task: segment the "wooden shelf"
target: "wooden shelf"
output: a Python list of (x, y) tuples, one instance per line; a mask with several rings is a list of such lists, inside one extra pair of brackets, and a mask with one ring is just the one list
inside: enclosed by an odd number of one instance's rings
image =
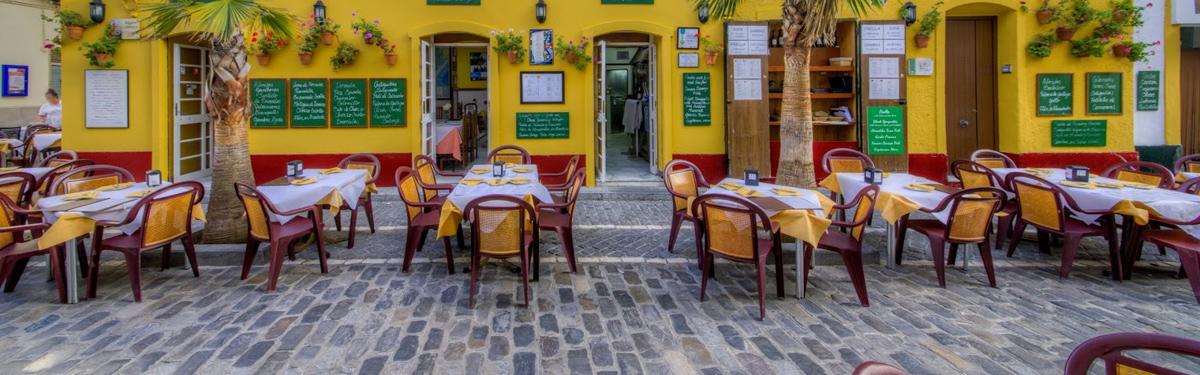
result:
[[(853, 66), (810, 66), (810, 72), (853, 72)], [(786, 67), (777, 65), (773, 65), (768, 67), (768, 72), (779, 73), (785, 71)]]
[[(816, 100), (828, 99), (832, 100), (843, 99), (853, 99), (856, 95), (852, 93), (811, 93), (811, 99)], [(767, 98), (774, 100), (783, 98), (783, 93), (769, 93)]]
[[(846, 127), (850, 126), (855, 124), (852, 122), (837, 122), (817, 121), (813, 121), (813, 126)], [(781, 121), (770, 121), (768, 125), (775, 127), (781, 126)]]

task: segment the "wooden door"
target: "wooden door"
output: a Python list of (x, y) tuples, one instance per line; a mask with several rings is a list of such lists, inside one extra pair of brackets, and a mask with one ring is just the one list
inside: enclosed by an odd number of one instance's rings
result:
[[(739, 177), (744, 176), (744, 171), (750, 169), (759, 171), (760, 176), (767, 177), (771, 174), (768, 84), (767, 86), (768, 54), (737, 54), (733, 51), (727, 51), (725, 68), (726, 72), (726, 117), (728, 172), (730, 176)], [(730, 27), (758, 27), (765, 31), (769, 29), (767, 22), (728, 22), (726, 26), (726, 38), (730, 37)]]
[(996, 81), (995, 26), (994, 18), (948, 18), (946, 26), (946, 108), (946, 135), (948, 160), (968, 160), (972, 152), (979, 149), (996, 149)]
[(1180, 62), (1181, 66), (1181, 82), (1180, 87), (1181, 91), (1180, 100), (1182, 100), (1181, 113), (1181, 128), (1183, 152), (1187, 155), (1200, 153), (1200, 49), (1188, 48), (1181, 48)]

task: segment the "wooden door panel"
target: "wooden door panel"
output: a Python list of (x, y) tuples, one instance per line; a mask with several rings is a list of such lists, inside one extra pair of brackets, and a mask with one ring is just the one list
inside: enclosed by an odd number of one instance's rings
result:
[(1181, 48), (1180, 64), (1181, 92), (1180, 98), (1182, 102), (1181, 109), (1181, 130), (1183, 150), (1185, 154), (1191, 154), (1200, 153), (1200, 49), (1186, 48)]
[(949, 161), (968, 159), (971, 153), (982, 148), (996, 149), (996, 117), (995, 42), (994, 21), (989, 18), (971, 18), (967, 19), (948, 19), (946, 37), (946, 110), (946, 134), (947, 154)]

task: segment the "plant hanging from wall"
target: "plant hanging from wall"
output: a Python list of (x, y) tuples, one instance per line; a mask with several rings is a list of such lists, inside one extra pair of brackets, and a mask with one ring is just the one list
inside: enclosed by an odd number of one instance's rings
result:
[(587, 52), (590, 42), (587, 37), (581, 37), (578, 41), (572, 40), (567, 40), (559, 36), (556, 40), (554, 48), (555, 54), (563, 56), (566, 61), (581, 70), (585, 69), (591, 62), (591, 57)]
[(339, 70), (344, 67), (351, 65), (355, 62), (360, 52), (357, 48), (345, 42), (338, 43), (337, 52), (330, 59), (331, 65), (335, 71)]
[(1057, 7), (1054, 7), (1049, 4), (1049, 0), (1043, 0), (1043, 2), (1035, 14), (1037, 20), (1040, 25), (1045, 25), (1053, 20), (1058, 10)]
[(939, 1), (933, 5), (932, 9), (924, 14), (919, 21), (919, 27), (917, 32), (914, 36), (914, 42), (917, 48), (924, 48), (928, 46), (930, 36), (934, 32), (941, 21), (940, 7), (944, 2)]
[[(354, 34), (362, 37), (364, 42), (370, 46), (378, 47), (384, 52), (386, 64), (393, 65), (396, 63), (397, 57), (394, 52), (396, 46), (385, 37), (380, 25), (380, 20), (376, 19), (370, 22), (364, 18), (360, 18), (351, 25)], [(353, 12), (351, 16), (357, 16), (357, 12)]]
[(1156, 41), (1151, 43), (1128, 40), (1124, 40), (1116, 43), (1112, 46), (1113, 56), (1120, 58), (1125, 58), (1134, 63), (1147, 61), (1149, 56), (1154, 54), (1150, 47), (1159, 45), (1162, 42)]
[(1044, 58), (1050, 56), (1053, 47), (1057, 40), (1056, 36), (1050, 32), (1045, 32), (1037, 35), (1026, 47), (1027, 53), (1031, 56), (1039, 58)]
[(511, 64), (517, 64), (523, 62), (527, 52), (522, 34), (510, 28), (505, 32), (492, 31), (491, 34), (496, 40), (496, 45), (491, 48), (499, 54), (506, 55)]
[(311, 32), (316, 32), (319, 36), (320, 43), (326, 46), (332, 46), (337, 39), (336, 33), (340, 29), (340, 25), (336, 24), (332, 18), (325, 17), (327, 18), (318, 19), (314, 14), (310, 14), (309, 19), (305, 25), (302, 25)]
[(256, 56), (259, 65), (266, 66), (270, 63), (270, 59), (272, 54), (287, 45), (285, 40), (272, 31), (267, 31), (263, 33), (255, 32), (251, 35), (250, 43), (247, 47), (250, 53)]
[(47, 17), (43, 15), (42, 19), (47, 22), (56, 22), (59, 26), (58, 30), (60, 34), (66, 34), (70, 39), (75, 40), (81, 39), (84, 30), (94, 25), (90, 18), (84, 17), (76, 11), (64, 9), (60, 9), (54, 13), (53, 17)]
[(706, 63), (709, 65), (715, 65), (718, 58), (724, 50), (723, 45), (719, 42), (716, 41), (709, 35), (698, 34), (698, 35), (701, 46), (705, 54)]
[(1106, 41), (1099, 37), (1094, 36), (1083, 39), (1071, 41), (1071, 54), (1076, 57), (1080, 58), (1089, 57), (1102, 57), (1105, 52)]
[(1058, 8), (1054, 18), (1058, 25), (1055, 31), (1059, 41), (1071, 41), (1077, 30), (1081, 29), (1094, 20), (1098, 14), (1097, 10), (1090, 5), (1089, 0), (1060, 0)]
[(100, 39), (94, 42), (84, 42), (81, 49), (91, 65), (97, 67), (106, 69), (111, 68), (115, 65), (114, 61), (114, 56), (121, 42), (120, 38), (114, 34), (112, 25), (107, 25)]

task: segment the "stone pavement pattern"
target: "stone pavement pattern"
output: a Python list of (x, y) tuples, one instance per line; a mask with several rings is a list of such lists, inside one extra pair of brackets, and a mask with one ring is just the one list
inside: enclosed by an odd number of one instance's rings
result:
[[(519, 278), (504, 267), (485, 267), (475, 309), (467, 308), (467, 274), (447, 275), (439, 243), (425, 247), (411, 273), (401, 273), (398, 262), (403, 230), (396, 205), (382, 202), (379, 224), (396, 227), (371, 236), (362, 231), (354, 251), (335, 246), (330, 274), (322, 275), (312, 259), (286, 263), (278, 292), (266, 294), (263, 260), (248, 281), (238, 280), (239, 267), (213, 265), (221, 247), (210, 247), (198, 280), (180, 266), (164, 272), (151, 268), (143, 269), (144, 303), (133, 303), (122, 260), (103, 264), (98, 299), (70, 306), (56, 304), (52, 284), (42, 282), (44, 267), (31, 267), (16, 291), (0, 298), (0, 373), (315, 373), (564, 373), (693, 374), (846, 373), (863, 360), (879, 360), (899, 365), (912, 373), (978, 373), (1001, 374), (1060, 373), (1067, 354), (1081, 341), (1100, 334), (1121, 331), (1157, 332), (1200, 338), (1200, 310), (1184, 281), (1166, 274), (1178, 265), (1171, 257), (1152, 255), (1154, 272), (1139, 271), (1131, 282), (1117, 283), (1100, 274), (1107, 266), (1100, 242), (1087, 242), (1070, 280), (1056, 276), (1058, 256), (1037, 253), (1032, 244), (1023, 243), (1015, 259), (996, 251), (999, 288), (989, 288), (976, 260), (968, 270), (948, 269), (946, 289), (938, 288), (923, 239), (911, 235), (905, 265), (891, 270), (874, 264), (866, 267), (871, 307), (860, 307), (841, 264), (815, 267), (806, 300), (795, 299), (794, 267), (785, 267), (788, 298), (780, 301), (768, 293), (766, 321), (758, 321), (753, 268), (721, 264), (704, 303), (698, 301), (699, 273), (694, 266), (690, 229), (684, 228), (675, 254), (665, 253), (666, 201), (583, 201), (580, 207), (581, 238), (580, 257), (637, 256), (636, 262), (589, 261), (571, 275), (564, 263), (545, 262), (540, 281), (532, 284), (531, 306), (522, 308)], [(1197, 369), (1200, 363), (1169, 357), (1175, 367)], [(875, 228), (867, 234), (869, 243), (882, 243), (882, 229)], [(560, 254), (554, 239), (542, 244), (546, 253)]]

